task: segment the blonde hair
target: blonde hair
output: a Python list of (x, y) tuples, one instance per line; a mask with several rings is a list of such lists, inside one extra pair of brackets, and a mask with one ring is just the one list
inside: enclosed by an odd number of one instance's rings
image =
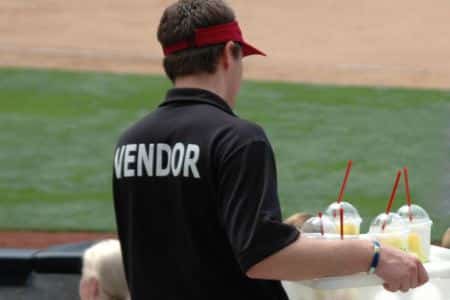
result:
[(130, 298), (126, 281), (120, 245), (119, 241), (114, 239), (102, 241), (92, 246), (85, 251), (83, 258), (82, 277), (80, 283), (80, 292), (84, 281), (87, 282), (90, 280), (96, 280), (98, 285), (98, 300), (125, 300)]
[(297, 213), (291, 216), (284, 221), (285, 224), (288, 224), (294, 226), (298, 229), (300, 230), (303, 225), (305, 221), (312, 217), (312, 215), (308, 213), (302, 212), (298, 213)]

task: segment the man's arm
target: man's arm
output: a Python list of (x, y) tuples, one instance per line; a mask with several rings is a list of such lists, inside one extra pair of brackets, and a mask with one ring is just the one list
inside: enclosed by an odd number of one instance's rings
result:
[[(304, 238), (299, 238), (293, 243), (278, 252), (254, 265), (246, 272), (247, 276), (254, 279), (267, 279), (296, 281), (333, 276), (343, 276), (368, 271), (374, 254), (372, 241), (354, 240), (319, 240)], [(399, 290), (406, 291), (428, 282), (428, 274), (418, 259), (397, 249), (387, 246), (381, 246), (380, 260), (375, 273), (384, 280), (386, 289), (393, 292)]]
[(360, 272), (368, 272), (372, 258), (374, 252), (372, 242), (368, 241), (344, 240), (319, 240), (299, 237), (295, 242), (278, 252), (253, 266), (248, 270), (247, 274), (250, 278), (297, 281), (332, 276), (340, 276), (352, 274)]
[[(242, 270), (251, 278), (283, 280), (296, 280), (345, 275), (368, 271), (374, 254), (373, 244), (369, 241), (355, 240), (316, 240), (298, 237), (298, 231), (293, 227), (282, 223), (276, 184), (276, 171), (273, 153), (270, 146), (266, 140), (254, 140), (236, 149), (232, 154), (220, 160), (218, 176), (219, 180), (219, 191), (218, 216), (226, 233), (235, 256)], [(383, 279), (388, 290), (407, 290), (427, 281), (427, 276), (422, 264), (415, 258), (394, 248), (383, 246), (380, 253), (380, 260), (376, 274)]]

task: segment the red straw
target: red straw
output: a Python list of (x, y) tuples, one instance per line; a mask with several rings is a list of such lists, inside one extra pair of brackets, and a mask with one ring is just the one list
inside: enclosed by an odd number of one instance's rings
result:
[(390, 198), (388, 204), (386, 208), (386, 214), (389, 214), (391, 210), (393, 202), (395, 198), (395, 197), (399, 182), (402, 172), (398, 170), (394, 185)]
[[(399, 182), (402, 172), (398, 170), (397, 174), (392, 192), (387, 206), (386, 209), (386, 213), (387, 215), (390, 213), (394, 199), (395, 199), (395, 197)], [(386, 225), (386, 222), (384, 222), (382, 226), (382, 229), (383, 231)]]
[(320, 219), (320, 230), (322, 237), (324, 234), (324, 230), (322, 216), (322, 212), (319, 212), (318, 215)]
[(410, 222), (412, 222), (413, 216), (412, 217), (411, 204), (411, 198), (409, 184), (408, 172), (408, 168), (404, 166), (403, 170), (405, 183), (406, 194), (406, 198), (409, 209), (409, 218)]
[(352, 166), (352, 160), (349, 160), (348, 162), (346, 171), (343, 183), (342, 184), (338, 198), (338, 201), (336, 202), (341, 203), (342, 201), (342, 197), (343, 199), (344, 192), (347, 182)]
[[(343, 197), (345, 189), (349, 176), (352, 166), (352, 160), (349, 160), (348, 162), (346, 171), (343, 183), (342, 183), (340, 191), (337, 202), (340, 203), (342, 202)], [(342, 207), (340, 207), (340, 230), (341, 240), (343, 240), (344, 230), (343, 231), (344, 216), (344, 212)]]

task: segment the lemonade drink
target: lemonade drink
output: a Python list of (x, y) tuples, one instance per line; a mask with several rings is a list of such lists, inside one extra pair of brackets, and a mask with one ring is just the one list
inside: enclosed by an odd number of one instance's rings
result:
[(404, 219), (407, 224), (409, 230), (408, 243), (408, 247), (410, 252), (414, 254), (423, 262), (427, 262), (429, 259), (431, 240), (431, 232), (432, 222), (429, 217), (425, 210), (418, 205), (412, 204), (411, 206), (405, 205), (401, 207), (398, 211), (399, 215)]
[(405, 232), (395, 232), (375, 233), (371, 233), (369, 234), (383, 245), (388, 245), (401, 250), (404, 251), (408, 251), (409, 247), (408, 240), (408, 231), (403, 231)]
[(343, 229), (344, 235), (359, 235), (360, 233), (360, 223), (362, 223), (355, 220), (347, 220), (345, 221), (344, 222)]
[(407, 224), (398, 214), (394, 213), (382, 213), (373, 220), (369, 231), (369, 235), (373, 238), (378, 241), (382, 244), (389, 245), (403, 251), (408, 251), (409, 247), (408, 239), (409, 237), (409, 230)]
[(362, 220), (357, 210), (354, 206), (347, 202), (343, 201), (342, 203), (334, 202), (327, 207), (326, 214), (331, 218), (332, 218), (336, 226), (338, 234), (340, 231), (340, 209), (342, 208), (344, 213), (344, 217), (343, 228), (344, 235), (360, 235), (360, 227)]

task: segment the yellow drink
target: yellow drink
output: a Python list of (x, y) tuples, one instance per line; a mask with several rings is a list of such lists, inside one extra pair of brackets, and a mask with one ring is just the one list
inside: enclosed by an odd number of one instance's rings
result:
[(406, 237), (387, 233), (388, 234), (381, 234), (377, 235), (377, 237), (378, 241), (382, 244), (387, 245), (394, 247), (403, 251), (407, 251), (408, 249), (408, 242), (406, 239)]
[(360, 234), (360, 226), (356, 224), (352, 223), (344, 223), (343, 228), (344, 235), (356, 235)]
[(424, 250), (422, 246), (422, 240), (420, 235), (416, 233), (413, 232), (409, 234), (408, 239), (408, 246), (409, 252), (411, 252), (415, 254), (423, 263), (428, 261), (427, 257)]

